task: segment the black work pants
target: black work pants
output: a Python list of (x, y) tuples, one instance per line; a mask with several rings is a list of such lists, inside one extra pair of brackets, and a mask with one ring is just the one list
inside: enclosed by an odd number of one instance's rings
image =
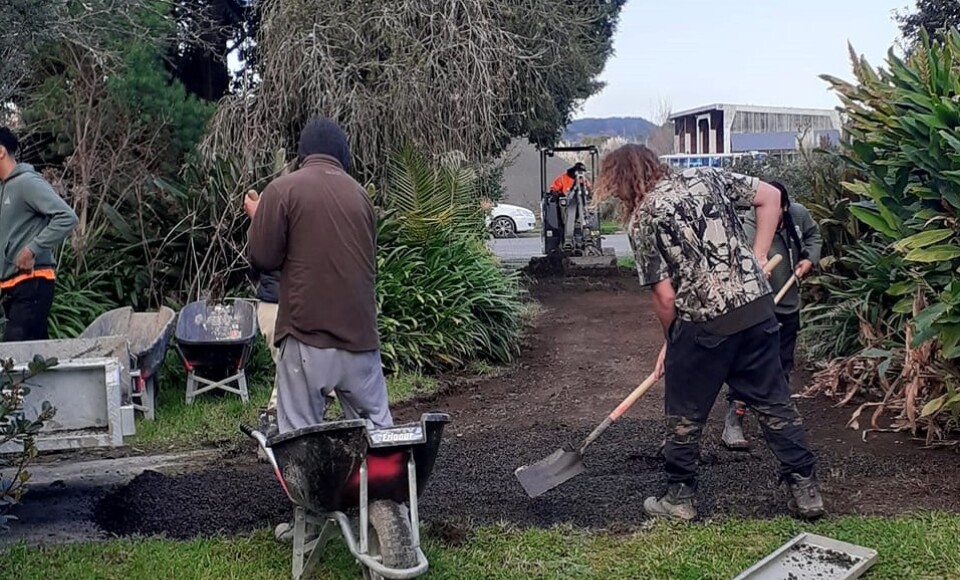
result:
[(3, 291), (2, 298), (0, 298), (6, 319), (3, 338), (3, 342), (12, 342), (42, 340), (48, 339), (48, 320), (53, 301), (55, 285), (54, 281), (41, 278), (33, 278), (22, 282), (9, 289)]
[(723, 384), (728, 384), (736, 399), (742, 401), (755, 413), (767, 443), (780, 462), (782, 474), (799, 473), (805, 476), (811, 473), (816, 461), (806, 442), (806, 437), (799, 413), (792, 401), (780, 362), (779, 322), (772, 316), (766, 321), (729, 336), (712, 334), (698, 324), (677, 320), (670, 329), (665, 364), (665, 408), (667, 432), (664, 452), (668, 482), (695, 484), (696, 466), (700, 454), (699, 445), (704, 425)]
[[(780, 360), (784, 376), (789, 388), (791, 374), (795, 364), (795, 352), (798, 334), (800, 326), (800, 314), (798, 310), (796, 313), (786, 314), (777, 313), (776, 316), (780, 326), (779, 338), (780, 352)], [(727, 400), (732, 403), (736, 399), (732, 389), (728, 389)]]
[(800, 314), (798, 310), (797, 312), (790, 314), (777, 314), (777, 318), (780, 324), (780, 359), (784, 375), (788, 385), (790, 384), (790, 376), (794, 366), (795, 351), (800, 324)]

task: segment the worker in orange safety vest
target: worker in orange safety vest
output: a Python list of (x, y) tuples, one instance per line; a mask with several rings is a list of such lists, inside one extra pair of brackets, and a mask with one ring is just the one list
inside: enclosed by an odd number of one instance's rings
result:
[[(578, 162), (556, 177), (550, 188), (550, 192), (560, 197), (567, 197), (566, 211), (561, 216), (564, 226), (564, 234), (563, 245), (564, 249), (572, 249), (575, 226), (578, 220), (583, 218), (583, 206), (586, 202), (586, 192), (591, 186), (589, 180), (585, 178), (585, 166), (583, 162)], [(584, 195), (567, 195), (577, 186), (582, 186)]]

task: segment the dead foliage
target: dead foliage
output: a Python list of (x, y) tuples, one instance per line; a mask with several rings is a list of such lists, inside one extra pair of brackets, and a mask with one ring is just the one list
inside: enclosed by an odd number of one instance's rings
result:
[[(807, 398), (823, 395), (836, 401), (835, 407), (857, 404), (847, 424), (848, 428), (870, 432), (908, 432), (923, 439), (927, 445), (953, 445), (957, 441), (944, 441), (958, 426), (956, 414), (943, 403), (957, 392), (956, 373), (946, 366), (937, 355), (938, 345), (935, 340), (925, 342), (916, 348), (889, 346), (889, 336), (874, 325), (860, 318), (860, 341), (869, 346), (854, 356), (837, 358), (829, 362), (813, 375), (813, 382), (798, 396)], [(914, 299), (914, 317), (927, 305), (920, 293)], [(913, 328), (907, 324), (905, 345), (911, 343)]]

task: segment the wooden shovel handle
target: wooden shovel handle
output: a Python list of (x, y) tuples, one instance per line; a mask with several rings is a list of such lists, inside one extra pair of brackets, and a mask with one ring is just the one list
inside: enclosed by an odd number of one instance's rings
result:
[(783, 259), (782, 255), (777, 254), (770, 258), (767, 262), (763, 267), (763, 271), (766, 273), (770, 273)]
[(628, 397), (621, 402), (619, 406), (610, 413), (609, 418), (612, 422), (617, 420), (642, 396), (658, 381), (658, 377), (652, 372), (637, 388), (632, 391)]
[(591, 433), (585, 440), (580, 449), (580, 453), (583, 453), (588, 446), (594, 441), (614, 422), (618, 419), (651, 387), (659, 380), (655, 373), (651, 373), (627, 398), (623, 400), (613, 412), (596, 428)]
[(794, 273), (784, 284), (780, 291), (777, 294), (774, 299), (774, 304), (778, 304), (783, 298), (789, 290), (797, 281), (797, 277)]

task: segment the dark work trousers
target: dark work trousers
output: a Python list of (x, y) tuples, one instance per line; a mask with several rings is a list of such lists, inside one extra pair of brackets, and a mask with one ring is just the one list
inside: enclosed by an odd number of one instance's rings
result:
[(668, 482), (695, 484), (700, 440), (705, 423), (723, 384), (728, 384), (736, 399), (742, 401), (755, 413), (767, 443), (780, 462), (782, 474), (799, 473), (806, 476), (811, 473), (816, 461), (808, 446), (801, 418), (791, 399), (780, 362), (779, 322), (773, 316), (766, 321), (729, 336), (712, 334), (698, 324), (676, 320), (670, 331), (665, 363), (665, 408), (667, 432), (664, 452)]
[(791, 314), (777, 314), (777, 318), (780, 324), (780, 359), (784, 375), (788, 385), (790, 384), (790, 379), (791, 373), (794, 367), (794, 356), (800, 324), (800, 312), (798, 311)]
[[(795, 353), (797, 338), (800, 325), (800, 314), (799, 311), (789, 314), (776, 313), (777, 320), (780, 324), (779, 342), (780, 346), (780, 359), (785, 379), (789, 388), (791, 374), (794, 367)], [(728, 389), (727, 398), (729, 402), (733, 402), (736, 398), (732, 389)]]
[(42, 340), (48, 339), (48, 319), (53, 302), (55, 282), (50, 280), (39, 278), (33, 278), (22, 282), (9, 289), (3, 290), (1, 301), (6, 319), (3, 340), (5, 342), (12, 342)]

